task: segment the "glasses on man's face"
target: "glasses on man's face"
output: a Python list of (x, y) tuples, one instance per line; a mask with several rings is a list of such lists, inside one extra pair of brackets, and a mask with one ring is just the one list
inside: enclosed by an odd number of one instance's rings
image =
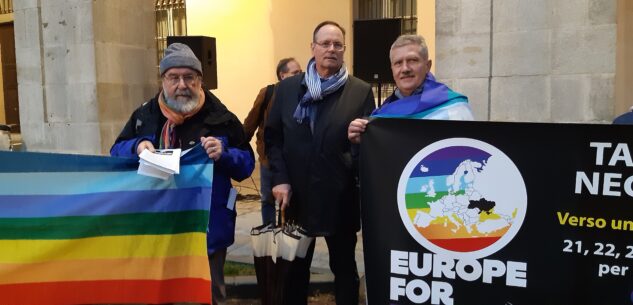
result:
[(334, 47), (332, 48), (336, 51), (341, 51), (345, 49), (345, 45), (339, 42), (336, 42), (327, 41), (323, 42), (316, 42), (314, 43), (325, 49), (330, 49), (330, 47)]
[(164, 80), (169, 84), (173, 86), (180, 84), (181, 78), (185, 85), (189, 86), (193, 85), (198, 78), (198, 76), (193, 74), (181, 75), (173, 74), (169, 74), (164, 76)]

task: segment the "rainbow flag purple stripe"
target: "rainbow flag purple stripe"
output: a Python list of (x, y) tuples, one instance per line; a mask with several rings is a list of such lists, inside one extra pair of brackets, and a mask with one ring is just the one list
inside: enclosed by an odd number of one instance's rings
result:
[[(422, 119), (432, 114), (441, 108), (445, 108), (453, 105), (469, 103), (467, 97), (452, 90), (443, 83), (436, 81), (435, 77), (429, 72), (424, 80), (422, 93), (399, 99), (393, 95), (386, 99), (382, 107), (375, 109), (371, 117), (398, 118)], [(443, 119), (450, 119), (448, 117)]]

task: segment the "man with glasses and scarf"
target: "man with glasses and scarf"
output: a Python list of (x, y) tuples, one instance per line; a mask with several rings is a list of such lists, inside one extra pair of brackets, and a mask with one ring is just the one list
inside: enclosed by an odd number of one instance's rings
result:
[[(359, 281), (355, 258), (356, 234), (360, 227), (359, 202), (355, 168), (351, 152), (351, 145), (347, 137), (347, 127), (350, 121), (357, 117), (369, 114), (375, 106), (370, 85), (348, 74), (343, 59), (345, 48), (345, 30), (333, 21), (326, 21), (319, 24), (313, 32), (311, 47), (313, 57), (308, 63), (306, 72), (283, 80), (278, 85), (264, 133), (267, 154), (273, 177), (273, 195), (290, 220), (304, 228), (310, 236), (323, 236), (328, 246), (330, 267), (335, 277), (335, 295), (337, 304), (358, 304)], [(309, 268), (314, 250), (313, 242), (306, 256), (307, 264), (293, 264), (286, 282), (284, 304), (306, 304), (310, 273)]]
[(244, 134), (242, 125), (237, 117), (226, 108), (217, 97), (202, 87), (202, 65), (189, 47), (180, 43), (173, 43), (165, 51), (165, 55), (158, 66), (162, 77), (162, 90), (152, 99), (136, 109), (116, 140), (110, 151), (112, 156), (131, 157), (136, 158), (145, 149), (153, 152), (157, 148), (163, 149), (174, 148), (188, 149), (196, 145), (202, 145), (214, 163), (211, 205), (207, 241), (212, 284), (212, 304), (220, 304), (226, 296), (223, 271), (227, 247), (233, 243), (236, 214), (234, 207), (235, 202), (230, 200), (231, 179), (240, 181), (250, 176), (254, 168), (254, 154)]

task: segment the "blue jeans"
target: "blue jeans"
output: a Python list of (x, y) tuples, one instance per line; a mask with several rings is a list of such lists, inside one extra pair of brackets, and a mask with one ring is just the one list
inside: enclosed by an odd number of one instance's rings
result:
[(276, 210), (275, 204), (275, 200), (272, 194), (272, 173), (270, 169), (260, 164), (260, 182), (261, 204), (262, 223), (265, 224), (275, 222)]

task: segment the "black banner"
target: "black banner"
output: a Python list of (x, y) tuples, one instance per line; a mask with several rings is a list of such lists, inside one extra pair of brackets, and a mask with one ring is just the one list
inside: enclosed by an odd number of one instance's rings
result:
[(632, 126), (442, 121), (393, 119), (374, 119), (362, 137), (360, 167), (361, 171), (362, 221), (368, 304), (541, 305), (610, 305), (633, 304), (633, 163), (629, 147), (633, 144)]

